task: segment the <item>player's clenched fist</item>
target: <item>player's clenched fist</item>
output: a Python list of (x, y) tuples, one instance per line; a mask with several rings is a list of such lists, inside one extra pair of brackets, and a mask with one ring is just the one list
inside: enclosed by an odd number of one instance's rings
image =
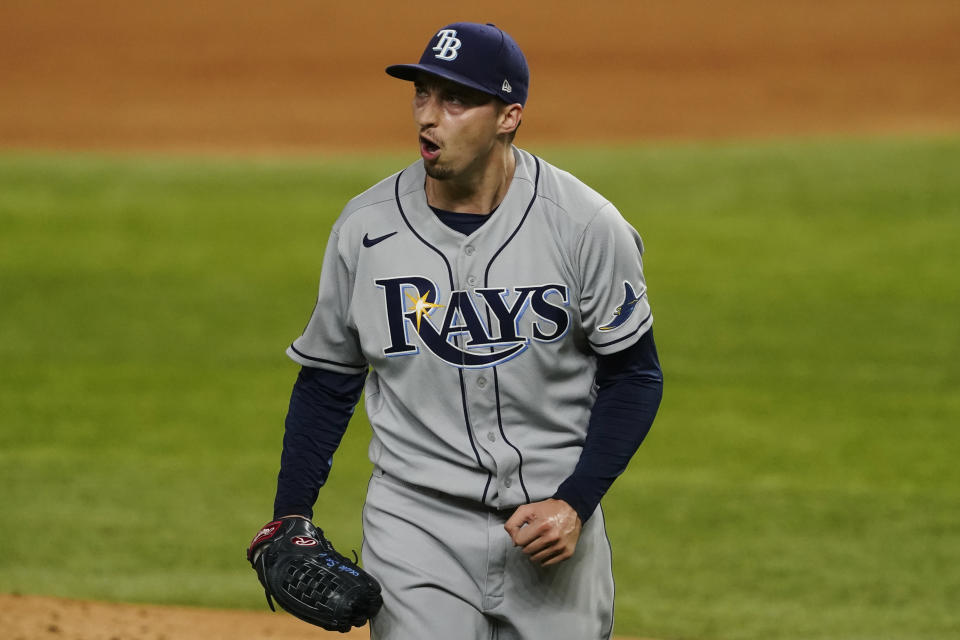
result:
[(507, 521), (504, 526), (515, 545), (521, 547), (531, 560), (545, 566), (556, 564), (570, 558), (573, 554), (580, 536), (582, 523), (577, 513), (569, 504), (562, 500), (550, 499), (543, 501), (520, 506)]

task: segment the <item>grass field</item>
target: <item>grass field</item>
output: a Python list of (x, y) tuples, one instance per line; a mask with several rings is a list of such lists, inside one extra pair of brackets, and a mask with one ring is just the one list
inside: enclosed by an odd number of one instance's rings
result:
[[(604, 502), (614, 549), (618, 599), (617, 633), (676, 639), (947, 639), (960, 635), (960, 430), (960, 276), (955, 245), (960, 237), (960, 138), (916, 140), (846, 140), (582, 150), (533, 150), (580, 176), (615, 202), (641, 232), (666, 384), (660, 418), (632, 465)], [(0, 506), (6, 524), (0, 559), (0, 591), (137, 601), (261, 608), (263, 595), (242, 555), (248, 540), (270, 513), (285, 407), (296, 368), (282, 353), (311, 312), (326, 233), (346, 199), (409, 160), (383, 156), (298, 160), (178, 159), (5, 153), (0, 158)], [(360, 547), (359, 511), (366, 482), (366, 427), (359, 411), (317, 506), (317, 521), (340, 547)]]

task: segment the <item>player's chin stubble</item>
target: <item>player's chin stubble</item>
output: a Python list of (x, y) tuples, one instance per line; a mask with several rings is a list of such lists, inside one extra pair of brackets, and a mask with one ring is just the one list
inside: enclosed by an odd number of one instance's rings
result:
[(424, 165), (427, 175), (433, 179), (438, 180), (445, 180), (450, 179), (453, 175), (453, 170), (448, 167), (440, 167), (426, 163)]

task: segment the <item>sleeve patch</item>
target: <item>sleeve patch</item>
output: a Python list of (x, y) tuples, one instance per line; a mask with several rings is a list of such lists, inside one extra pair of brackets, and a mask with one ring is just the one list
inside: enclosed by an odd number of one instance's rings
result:
[(636, 295), (634, 290), (629, 282), (624, 282), (625, 293), (623, 302), (612, 311), (612, 317), (608, 323), (599, 327), (598, 331), (612, 331), (620, 327), (627, 321), (634, 311), (637, 305), (646, 295), (645, 291), (639, 296)]

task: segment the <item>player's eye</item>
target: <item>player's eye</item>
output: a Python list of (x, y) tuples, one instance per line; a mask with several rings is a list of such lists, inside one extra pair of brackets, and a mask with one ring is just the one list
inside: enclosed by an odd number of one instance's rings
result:
[(445, 95), (445, 100), (451, 104), (457, 106), (464, 106), (468, 104), (467, 99), (462, 94), (453, 93)]

